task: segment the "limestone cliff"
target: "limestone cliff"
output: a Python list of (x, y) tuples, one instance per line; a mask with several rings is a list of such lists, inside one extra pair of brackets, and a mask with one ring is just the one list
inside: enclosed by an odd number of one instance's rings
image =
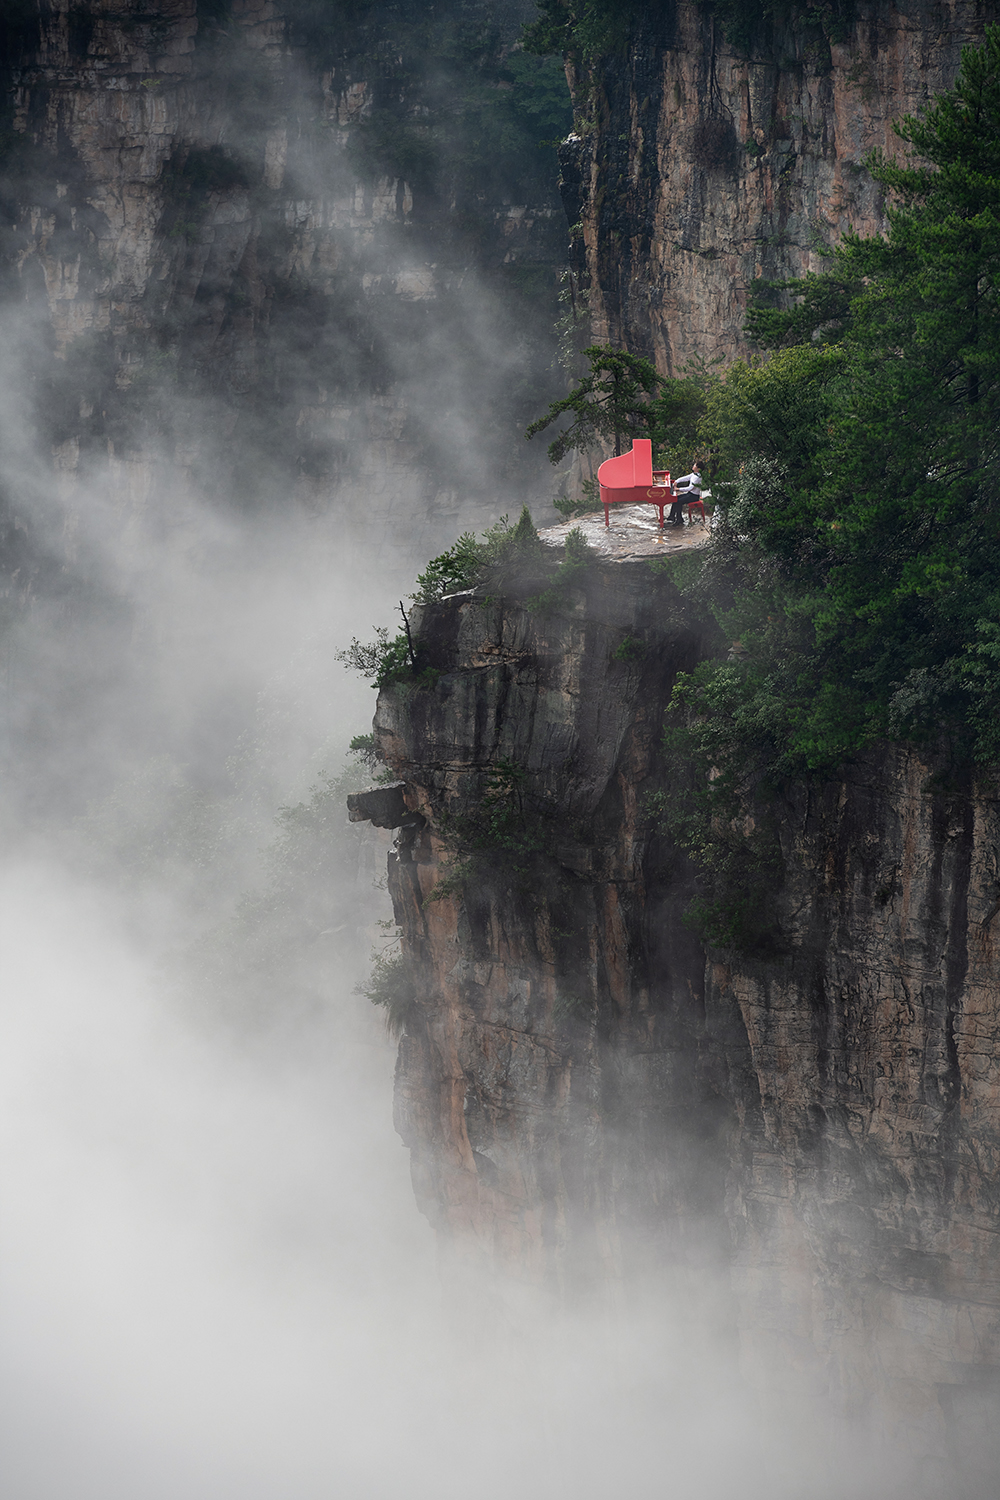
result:
[(997, 6), (975, 0), (856, 1), (839, 25), (822, 27), (823, 7), (771, 7), (757, 19), (750, 46), (733, 46), (712, 5), (680, 0), (675, 6), (651, 7), (626, 57), (614, 55), (586, 68), (570, 68), (578, 118), (574, 134), (562, 148), (563, 189), (578, 277), (588, 287), (597, 336), (654, 358), (661, 371), (675, 374), (690, 357), (731, 359), (745, 350), (741, 331), (749, 298), (765, 283), (821, 269), (821, 252), (849, 229), (872, 233), (884, 223), (884, 203), (862, 163), (870, 151), (898, 149), (891, 122), (920, 109), (955, 80), (962, 46), (979, 40)]
[[(566, 1291), (613, 1285), (656, 1269), (674, 1284), (713, 1264), (724, 1278), (747, 1372), (783, 1411), (826, 1400), (923, 1464), (931, 1493), (960, 1454), (968, 1495), (986, 1495), (996, 1454), (988, 1445), (1000, 1382), (1000, 1194), (1000, 991), (996, 955), (998, 803), (996, 776), (949, 784), (933, 761), (889, 746), (862, 756), (829, 785), (790, 788), (780, 814), (785, 873), (776, 896), (784, 954), (770, 962), (702, 950), (681, 918), (693, 890), (690, 870), (644, 812), (644, 793), (662, 783), (661, 713), (674, 676), (698, 658), (699, 642), (662, 563), (603, 559), (555, 612), (542, 613), (517, 597), (453, 596), (413, 619), (436, 682), (383, 689), (375, 721), (380, 750), (403, 783), (410, 824), (390, 862), (390, 889), (415, 985), (397, 1070), (397, 1115), (422, 1209), (464, 1255)], [(482, 818), (499, 805), (514, 821)]]
[[(491, 472), (489, 520), (497, 477), (519, 484), (545, 457), (519, 441), (524, 425), (551, 396), (556, 279), (564, 244), (551, 144), (542, 151), (536, 137), (565, 129), (569, 100), (547, 103), (557, 64), (529, 58), (509, 79), (504, 67), (528, 0), (492, 9), (439, 6), (411, 21), (385, 5), (311, 7), (300, 0), (92, 0), (26, 1), (0, 20), (0, 299), (14, 335), (32, 332), (26, 375), (59, 470), (76, 475), (106, 464), (125, 501), (147, 505), (162, 477), (247, 504), (298, 502), (314, 512), (338, 505), (350, 519), (363, 495), (369, 545), (431, 546), (483, 511), (484, 473)], [(435, 25), (452, 50), (428, 70)], [(521, 128), (513, 116), (520, 107), (537, 110)]]

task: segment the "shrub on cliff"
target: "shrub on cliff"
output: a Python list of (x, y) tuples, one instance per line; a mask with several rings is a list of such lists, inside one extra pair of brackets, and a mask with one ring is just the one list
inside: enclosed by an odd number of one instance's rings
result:
[(375, 640), (365, 643), (354, 637), (348, 647), (336, 653), (336, 658), (346, 666), (369, 678), (371, 686), (380, 689), (395, 681), (409, 680), (415, 673), (409, 641), (405, 631), (400, 631), (391, 637), (387, 627), (375, 627)]
[(579, 586), (585, 573), (593, 563), (595, 554), (581, 529), (575, 526), (566, 535), (564, 557), (547, 586), (527, 600), (528, 610), (541, 613), (552, 612), (565, 606), (573, 589)]
[(483, 774), (478, 795), (466, 795), (464, 811), (441, 815), (436, 829), (444, 845), (451, 850), (452, 860), (429, 898), (436, 901), (468, 886), (505, 889), (534, 887), (551, 848), (555, 829), (552, 812), (532, 796), (529, 773), (512, 759), (500, 759)]
[[(416, 604), (432, 604), (450, 594), (477, 587), (483, 590), (517, 590), (522, 596), (538, 589), (555, 573), (555, 586), (562, 589), (570, 572), (579, 570), (581, 560), (568, 544), (567, 557), (561, 568), (555, 570), (541, 542), (526, 505), (514, 527), (505, 515), (478, 540), (473, 533), (463, 533), (448, 551), (431, 560), (417, 579), (417, 588), (410, 597)], [(374, 640), (365, 643), (354, 637), (348, 647), (336, 653), (337, 661), (369, 678), (372, 686), (381, 689), (395, 682), (414, 682), (432, 685), (439, 673), (427, 662), (418, 637), (411, 634), (410, 621), (400, 604), (404, 628), (392, 636), (387, 627), (376, 627)]]
[(505, 515), (478, 539), (473, 533), (463, 533), (449, 550), (431, 560), (417, 579), (417, 587), (411, 598), (421, 604), (432, 603), (449, 594), (463, 591), (479, 584), (494, 585), (525, 570), (535, 571), (544, 553), (528, 507), (524, 506), (516, 524), (512, 527)]
[(390, 1036), (398, 1039), (403, 1033), (416, 1007), (416, 988), (413, 966), (400, 952), (373, 952), (370, 977), (356, 987), (355, 992), (384, 1010), (386, 1029)]

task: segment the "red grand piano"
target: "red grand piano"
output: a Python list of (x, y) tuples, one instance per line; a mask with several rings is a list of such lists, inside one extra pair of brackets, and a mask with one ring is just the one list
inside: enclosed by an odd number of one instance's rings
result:
[(664, 527), (664, 508), (678, 498), (672, 486), (669, 471), (654, 471), (652, 467), (652, 441), (648, 439), (633, 439), (631, 452), (603, 461), (598, 470), (600, 498), (604, 508), (605, 524), (609, 526), (609, 506), (618, 503), (651, 503), (657, 506), (659, 514), (659, 527)]

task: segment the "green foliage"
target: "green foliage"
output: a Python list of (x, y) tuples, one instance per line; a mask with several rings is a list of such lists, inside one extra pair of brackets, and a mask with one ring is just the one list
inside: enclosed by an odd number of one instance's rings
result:
[(542, 613), (554, 612), (565, 606), (572, 589), (579, 586), (582, 574), (586, 572), (594, 561), (595, 555), (581, 529), (573, 528), (566, 535), (564, 556), (550, 584), (542, 591), (527, 601), (527, 606), (530, 611)]
[(655, 467), (668, 470), (675, 476), (688, 472), (703, 446), (703, 426), (710, 398), (720, 383), (719, 375), (703, 361), (693, 361), (684, 367), (681, 378), (661, 380), (659, 391), (652, 403), (650, 430), (656, 456)]
[[(827, 416), (830, 383), (843, 372), (845, 353), (841, 347), (809, 344), (778, 350), (766, 364), (736, 361), (706, 394), (704, 411), (697, 428), (702, 444), (711, 452), (721, 480), (734, 479), (749, 454), (776, 459), (791, 467), (807, 489), (815, 477), (823, 478), (825, 453), (817, 450), (817, 438)], [(783, 518), (774, 512), (779, 525)]]
[(560, 311), (555, 326), (558, 362), (571, 379), (584, 355), (584, 344), (590, 324), (589, 291), (579, 286), (574, 272), (567, 268), (560, 273), (557, 300)]
[(611, 655), (611, 660), (625, 662), (637, 661), (643, 658), (646, 650), (645, 643), (640, 639), (627, 633)]
[(553, 507), (562, 515), (568, 519), (601, 511), (600, 486), (596, 477), (581, 480), (581, 493), (577, 496), (557, 496), (553, 498)]
[(712, 684), (696, 675), (678, 684), (678, 700), (688, 706), (690, 715), (683, 727), (666, 736), (672, 779), (671, 791), (651, 794), (646, 807), (661, 827), (693, 858), (701, 873), (703, 889), (685, 911), (685, 920), (705, 942), (761, 958), (773, 958), (781, 949), (781, 935), (777, 925), (774, 897), (782, 882), (783, 864), (774, 799), (766, 757), (736, 770), (732, 760), (721, 773), (712, 761), (719, 724), (698, 718), (712, 696)]
[(165, 203), (178, 207), (203, 201), (211, 192), (223, 192), (250, 185), (245, 165), (222, 146), (215, 145), (206, 147), (183, 146), (164, 164), (161, 179)]
[(391, 683), (411, 680), (414, 675), (406, 633), (402, 630), (391, 637), (386, 627), (376, 627), (374, 641), (363, 643), (353, 637), (349, 646), (335, 654), (335, 658), (349, 668), (370, 679), (371, 686), (381, 689)]
[(701, 0), (702, 4), (718, 19), (728, 42), (739, 51), (749, 54), (770, 42), (776, 26), (784, 28), (794, 27), (797, 33), (811, 43), (813, 52), (822, 41), (842, 42), (849, 36), (855, 8), (852, 0), (789, 0)]
[(672, 13), (672, 5), (666, 0), (538, 0), (539, 17), (524, 28), (522, 39), (525, 51), (541, 54), (567, 54), (589, 63), (606, 56), (626, 54), (640, 23), (662, 21)]
[(368, 119), (361, 121), (349, 137), (349, 155), (353, 170), (364, 180), (374, 180), (380, 177), (401, 178), (417, 190), (429, 190), (441, 165), (437, 145), (423, 122), (378, 114)]
[(536, 568), (543, 557), (543, 549), (529, 510), (525, 505), (516, 524), (511, 528), (508, 517), (503, 517), (477, 539), (473, 533), (464, 533), (447, 551), (431, 561), (417, 579), (418, 590), (410, 597), (423, 604), (436, 601), (448, 594), (473, 588), (477, 585), (496, 586), (515, 577), (520, 570)]
[(349, 743), (348, 750), (349, 754), (356, 757), (366, 768), (370, 774), (374, 775), (382, 763), (377, 751), (374, 733), (353, 736)]
[(453, 852), (453, 863), (434, 889), (432, 900), (458, 892), (469, 883), (499, 887), (528, 887), (550, 848), (553, 830), (551, 816), (531, 798), (528, 771), (510, 759), (500, 759), (484, 774), (481, 794), (464, 813), (442, 816), (438, 830), (446, 846)]
[[(431, 560), (417, 579), (417, 589), (411, 597), (417, 604), (430, 604), (450, 593), (472, 588), (499, 589), (539, 582), (549, 570), (548, 559), (526, 505), (513, 528), (504, 516), (477, 540), (472, 533), (464, 533), (448, 551)], [(365, 643), (354, 637), (347, 648), (335, 653), (335, 659), (369, 679), (372, 686), (380, 689), (396, 682), (410, 682), (427, 688), (434, 685), (441, 673), (422, 656), (419, 638), (410, 641), (408, 621), (403, 630), (391, 635), (387, 627), (376, 627), (375, 640)]]
[[(811, 342), (824, 343), (837, 340), (846, 330), (852, 301), (863, 290), (860, 281), (833, 272), (823, 275), (811, 273), (800, 281), (768, 282), (755, 285), (753, 302), (748, 312), (744, 331), (750, 341), (762, 348), (774, 348)], [(783, 295), (791, 291), (797, 300), (791, 309), (776, 305)]]
[(417, 589), (411, 597), (417, 602), (424, 604), (432, 602), (450, 593), (459, 592), (472, 586), (482, 570), (484, 547), (473, 533), (463, 533), (446, 552), (431, 560), (424, 571), (417, 578)]
[(412, 966), (400, 952), (384, 951), (372, 953), (372, 968), (369, 978), (356, 987), (355, 993), (362, 995), (385, 1011), (385, 1025), (390, 1036), (397, 1039), (403, 1034), (416, 1009), (416, 990)]
[(567, 396), (551, 404), (547, 413), (530, 424), (525, 435), (529, 440), (561, 417), (572, 417), (571, 424), (556, 437), (547, 450), (551, 462), (557, 464), (572, 450), (583, 451), (602, 442), (613, 441), (615, 455), (622, 453), (626, 439), (649, 434), (655, 417), (652, 399), (663, 381), (649, 360), (613, 349), (610, 345), (593, 345), (582, 351), (590, 366), (590, 373), (580, 378)]

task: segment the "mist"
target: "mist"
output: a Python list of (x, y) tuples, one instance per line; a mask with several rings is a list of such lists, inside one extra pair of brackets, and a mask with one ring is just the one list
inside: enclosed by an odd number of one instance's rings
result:
[(353, 992), (390, 911), (379, 881), (386, 843), (345, 826), (318, 914), (302, 877), (273, 864), (278, 810), (308, 796), (320, 773), (341, 774), (346, 741), (367, 723), (373, 696), (333, 659), (349, 631), (400, 592), (401, 569), (316, 518), (234, 517), (176, 485), (166, 509), (129, 509), (96, 478), (59, 490), (32, 444), (22, 444), (7, 483), (32, 499), (35, 534), (60, 565), (60, 585), (34, 597), (8, 632), (6, 850), (0, 875), (3, 1193), (2, 1361), (5, 1493), (20, 1500), (123, 1496), (436, 1495), (481, 1492), (662, 1494), (664, 1450), (669, 1450), (669, 1492), (726, 1488), (756, 1447), (751, 1416), (724, 1338), (706, 1346), (703, 1309), (693, 1321), (671, 1289), (567, 1311), (528, 1286), (440, 1277), (431, 1230), (415, 1209), (405, 1152), (392, 1128), (393, 1047), (373, 1007)]
[[(326, 516), (236, 514), (167, 479), (157, 505), (128, 506), (99, 473), (61, 488), (35, 445), (11, 440), (7, 488), (30, 499), (36, 545), (58, 564), (58, 584), (39, 588), (8, 628), (5, 853), (0, 871), (3, 1242), (2, 1338), (4, 1492), (16, 1500), (135, 1497), (430, 1496), (606, 1496), (835, 1496), (887, 1493), (870, 1462), (852, 1479), (850, 1434), (831, 1435), (808, 1406), (764, 1415), (741, 1377), (724, 1282), (708, 1245), (704, 1276), (670, 1265), (566, 1302), (532, 1286), (445, 1265), (413, 1198), (406, 1153), (392, 1127), (393, 1046), (375, 1009), (354, 992), (392, 914), (382, 885), (386, 836), (347, 827), (341, 804), (347, 740), (368, 725), (374, 695), (335, 660), (335, 650), (365, 621), (391, 618), (407, 565)], [(317, 888), (311, 864), (281, 864), (281, 808), (307, 807), (317, 784), (331, 789), (342, 819)], [(16, 387), (6, 391), (8, 432), (18, 429)]]
[[(335, 659), (349, 639), (388, 624), (432, 553), (527, 503), (544, 523), (554, 485), (543, 454), (522, 448), (523, 424), (564, 388), (554, 361), (555, 270), (538, 251), (531, 297), (503, 279), (506, 250), (491, 219), (478, 261), (453, 227), (475, 196), (395, 193), (356, 154), (386, 152), (385, 137), (338, 138), (335, 111), (299, 52), (272, 77), (269, 45), (219, 24), (199, 55), (212, 103), (202, 138), (190, 121), (139, 187), (171, 180), (162, 212), (140, 248), (157, 273), (130, 295), (85, 259), (114, 243), (108, 182), (95, 186), (69, 151), (43, 171), (32, 157), (17, 180), (19, 234), (38, 201), (82, 261), (79, 302), (20, 269), (57, 251), (17, 240), (0, 319), (0, 469), (5, 531), (0, 899), (0, 1423), (7, 1500), (309, 1500), (492, 1496), (720, 1500), (732, 1495), (852, 1500), (894, 1492), (888, 1475), (789, 1381), (786, 1406), (765, 1412), (744, 1378), (717, 1246), (706, 1245), (704, 1274), (669, 1264), (567, 1300), (513, 1278), (458, 1271), (416, 1207), (406, 1153), (391, 1123), (395, 1044), (357, 987), (391, 928), (383, 835), (348, 826), (342, 798), (367, 781), (346, 746), (369, 728), (375, 695)], [(501, 7), (508, 31), (531, 7)], [(425, 86), (447, 92), (444, 66)]]

